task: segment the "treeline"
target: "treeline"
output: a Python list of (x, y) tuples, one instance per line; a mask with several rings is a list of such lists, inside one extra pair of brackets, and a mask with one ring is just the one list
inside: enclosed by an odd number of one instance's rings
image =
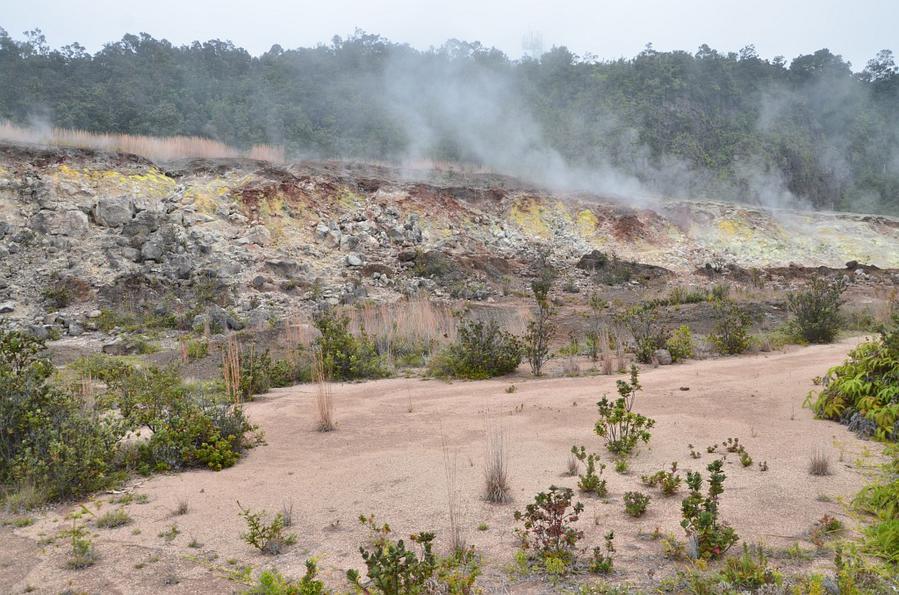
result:
[(635, 58), (606, 61), (579, 58), (563, 47), (550, 50), (538, 58), (511, 60), (499, 50), (455, 40), (424, 52), (362, 32), (315, 47), (286, 50), (276, 45), (258, 58), (228, 42), (216, 40), (179, 47), (145, 34), (128, 35), (92, 55), (77, 44), (51, 50), (38, 30), (17, 41), (0, 28), (0, 117), (22, 124), (42, 120), (59, 127), (153, 135), (206, 135), (242, 148), (261, 143), (283, 144), (292, 156), (304, 155), (401, 159), (409, 156), (476, 162), (514, 173), (566, 168), (564, 176), (545, 176), (548, 181), (569, 181), (585, 172), (602, 172), (584, 180), (632, 179), (653, 192), (781, 204), (796, 198), (823, 208), (899, 214), (899, 75), (891, 51), (882, 51), (859, 72), (827, 49), (786, 61), (761, 59), (752, 47), (724, 55), (704, 45), (696, 53), (655, 51), (649, 46)]

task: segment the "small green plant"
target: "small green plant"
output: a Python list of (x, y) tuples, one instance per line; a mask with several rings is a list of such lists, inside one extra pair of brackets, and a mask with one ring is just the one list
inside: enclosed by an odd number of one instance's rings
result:
[(614, 461), (614, 468), (616, 472), (623, 475), (628, 473), (629, 469), (629, 463), (626, 457), (622, 456), (617, 456)]
[(123, 526), (131, 522), (131, 517), (125, 510), (120, 508), (106, 513), (98, 517), (95, 521), (96, 528), (115, 528)]
[(844, 528), (843, 523), (838, 519), (826, 514), (816, 521), (809, 533), (809, 540), (819, 548), (823, 546), (826, 540), (842, 532)]
[(744, 449), (739, 452), (739, 458), (741, 463), (743, 467), (748, 467), (753, 464), (753, 460), (747, 451)]
[(296, 536), (285, 531), (285, 520), (281, 512), (275, 515), (271, 522), (265, 522), (263, 513), (245, 509), (238, 503), (240, 511), (240, 516), (244, 518), (248, 530), (240, 536), (243, 540), (265, 554), (274, 555), (280, 554), (289, 546), (296, 542)]
[(741, 589), (755, 590), (767, 585), (781, 585), (782, 577), (777, 571), (770, 569), (763, 548), (759, 547), (750, 548), (744, 543), (742, 555), (727, 558), (724, 569), (722, 571), (722, 576), (731, 586)]
[(374, 538), (369, 546), (360, 546), (360, 552), (367, 568), (368, 581), (363, 583), (359, 572), (353, 569), (347, 571), (347, 578), (354, 587), (364, 593), (379, 593), (383, 594), (400, 593), (418, 594), (425, 592), (426, 583), (434, 575), (437, 565), (437, 559), (432, 550), (432, 543), (435, 537), (433, 533), (423, 532), (409, 536), (410, 542), (419, 546), (419, 553), (407, 548), (403, 539), (395, 541), (389, 537), (390, 529), (388, 525), (376, 526), (373, 516), (361, 516), (360, 521), (373, 529)]
[(656, 350), (664, 348), (670, 336), (670, 332), (662, 321), (662, 316), (658, 308), (651, 304), (641, 304), (630, 309), (623, 315), (619, 317), (619, 322), (629, 330), (634, 339), (637, 362), (644, 363), (650, 363)]
[(745, 352), (751, 346), (751, 338), (749, 331), (752, 323), (752, 319), (748, 312), (736, 304), (727, 300), (719, 300), (714, 303), (716, 321), (712, 329), (709, 339), (718, 352), (724, 355), (733, 355)]
[(488, 524), (484, 522), (480, 522), (477, 527), (478, 531), (487, 531), (489, 528)]
[(597, 468), (596, 463), (598, 456), (593, 453), (587, 453), (584, 446), (577, 447), (573, 446), (571, 450), (572, 454), (580, 461), (585, 464), (585, 473), (579, 476), (578, 487), (580, 491), (602, 497), (606, 496), (607, 492), (606, 480), (599, 478), (607, 465), (599, 463), (599, 473), (597, 474)]
[(699, 472), (688, 472), (687, 483), (691, 492), (682, 502), (682, 518), (681, 525), (685, 530), (694, 547), (697, 558), (708, 559), (720, 558), (738, 539), (736, 532), (728, 525), (719, 521), (719, 498), (724, 490), (725, 475), (722, 471), (722, 462), (720, 459), (708, 464), (709, 478), (708, 494), (704, 497), (701, 492), (702, 478)]
[(82, 526), (75, 526), (69, 531), (71, 548), (67, 562), (67, 568), (79, 570), (92, 566), (98, 559), (94, 545), (87, 535), (87, 530)]
[(584, 506), (579, 502), (572, 504), (573, 493), (572, 489), (550, 486), (548, 491), (537, 494), (533, 503), (527, 505), (524, 512), (515, 511), (515, 520), (523, 523), (523, 527), (516, 530), (524, 550), (530, 550), (540, 561), (550, 558), (562, 559), (569, 563), (572, 559), (578, 542), (583, 536), (583, 532), (574, 527)]
[(186, 342), (184, 346), (184, 352), (188, 359), (192, 361), (201, 359), (207, 356), (209, 351), (209, 343), (204, 339), (193, 339)]
[(654, 487), (658, 486), (665, 496), (671, 496), (677, 492), (682, 482), (682, 478), (677, 471), (677, 463), (676, 461), (671, 464), (671, 471), (661, 470), (651, 475), (647, 475), (641, 476), (641, 481), (649, 487)]
[(244, 592), (244, 595), (322, 595), (329, 593), (323, 582), (317, 578), (318, 573), (317, 562), (313, 557), (305, 561), (306, 573), (300, 581), (290, 581), (275, 570), (265, 570), (260, 573), (255, 586)]
[(829, 343), (833, 342), (842, 323), (840, 308), (844, 302), (842, 295), (848, 286), (846, 282), (842, 277), (834, 281), (821, 278), (814, 278), (805, 291), (787, 293), (787, 301), (788, 309), (793, 316), (791, 323), (797, 335), (807, 342), (812, 343)]
[(625, 511), (631, 516), (636, 518), (642, 516), (646, 511), (650, 498), (648, 495), (638, 492), (629, 491), (624, 494)]
[(614, 403), (609, 401), (605, 396), (597, 404), (600, 418), (595, 425), (595, 432), (600, 436), (606, 438), (606, 446), (609, 451), (621, 455), (625, 455), (633, 451), (639, 441), (648, 442), (651, 436), (650, 430), (654, 425), (656, 421), (632, 411), (636, 395), (641, 388), (638, 377), (638, 370), (636, 366), (631, 366), (629, 382), (618, 380), (617, 384), (619, 396)]
[(167, 542), (172, 542), (180, 533), (180, 531), (177, 526), (178, 525), (172, 524), (168, 530), (163, 531), (158, 534), (159, 537), (163, 539)]
[(675, 362), (685, 360), (694, 356), (695, 347), (692, 332), (688, 325), (682, 325), (673, 332), (671, 336), (666, 342), (666, 347)]
[(592, 557), (589, 564), (589, 571), (594, 574), (609, 574), (613, 568), (613, 557), (612, 555), (615, 551), (613, 543), (614, 536), (614, 532), (610, 531), (604, 535), (604, 547), (594, 547), (592, 551)]

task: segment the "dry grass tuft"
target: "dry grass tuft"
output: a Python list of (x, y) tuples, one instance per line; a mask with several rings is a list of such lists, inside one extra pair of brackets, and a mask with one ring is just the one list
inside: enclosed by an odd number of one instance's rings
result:
[(225, 393), (229, 400), (236, 404), (241, 403), (241, 394), (240, 390), (241, 380), (240, 351), (240, 346), (235, 336), (229, 336), (222, 351), (223, 361), (223, 372), (225, 388)]
[(14, 143), (31, 144), (52, 147), (64, 147), (90, 149), (112, 152), (128, 153), (141, 156), (154, 161), (168, 161), (191, 158), (238, 158), (242, 157), (277, 162), (285, 162), (285, 150), (282, 146), (255, 145), (248, 151), (244, 152), (213, 139), (191, 136), (156, 137), (124, 134), (94, 133), (89, 131), (54, 128), (21, 127), (3, 121), (0, 125), (0, 140)]
[(450, 528), (449, 534), (451, 551), (455, 553), (463, 551), (466, 547), (466, 542), (462, 526), (460, 522), (460, 497), (457, 485), (457, 453), (450, 453), (446, 440), (446, 434), (441, 434), (446, 482), (448, 512)]
[(489, 502), (503, 504), (511, 501), (508, 471), (508, 461), (505, 446), (505, 436), (502, 430), (497, 428), (492, 428), (488, 425), (486, 433), (485, 499)]
[(816, 476), (826, 476), (831, 475), (830, 460), (822, 450), (816, 449), (812, 454), (809, 463), (809, 474)]
[(313, 354), (312, 369), (312, 373), (313, 379), (316, 383), (316, 397), (317, 429), (321, 432), (329, 432), (335, 430), (334, 415), (333, 394), (330, 381), (329, 381), (320, 350), (315, 350)]
[(567, 459), (566, 474), (569, 476), (574, 476), (578, 475), (579, 469), (579, 461), (574, 454), (569, 454), (568, 461)]

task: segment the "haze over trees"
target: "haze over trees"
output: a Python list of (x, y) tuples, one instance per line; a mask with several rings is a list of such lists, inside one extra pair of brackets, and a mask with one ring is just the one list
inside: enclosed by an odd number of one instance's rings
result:
[(421, 51), (363, 32), (316, 47), (286, 50), (276, 45), (258, 58), (229, 42), (216, 40), (179, 47), (145, 34), (127, 35), (92, 55), (76, 44), (52, 50), (38, 30), (18, 40), (0, 31), (0, 118), (22, 124), (47, 123), (59, 127), (153, 135), (204, 135), (244, 148), (257, 143), (284, 144), (289, 155), (400, 160), (411, 157), (470, 162), (555, 185), (631, 196), (642, 193), (748, 201), (779, 206), (803, 203), (821, 208), (899, 214), (899, 74), (891, 51), (883, 50), (858, 72), (827, 48), (792, 59), (761, 59), (750, 45), (737, 53), (720, 53), (703, 44), (696, 52), (658, 52), (650, 46), (633, 58), (605, 61), (576, 56), (562, 46), (537, 57), (513, 60), (494, 48), (453, 40), (436, 49)]

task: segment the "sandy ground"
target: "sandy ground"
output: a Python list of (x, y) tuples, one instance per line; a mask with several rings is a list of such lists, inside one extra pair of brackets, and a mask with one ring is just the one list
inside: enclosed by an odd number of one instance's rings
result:
[[(485, 592), (549, 592), (555, 589), (538, 579), (513, 578), (507, 571), (517, 545), (513, 512), (552, 484), (576, 488), (576, 478), (563, 476), (570, 446), (583, 443), (610, 464), (604, 473), (609, 489), (608, 499), (579, 498), (587, 506), (579, 524), (586, 533), (585, 546), (599, 545), (603, 532), (614, 529), (618, 551), (611, 581), (646, 586), (677, 571), (678, 563), (664, 559), (658, 542), (637, 535), (658, 529), (684, 538), (679, 523), (682, 492), (670, 499), (640, 484), (639, 475), (665, 468), (676, 460), (682, 470), (703, 470), (713, 460), (704, 447), (737, 436), (756, 462), (767, 461), (769, 471), (742, 467), (734, 454), (727, 456), (722, 515), (747, 543), (761, 542), (774, 549), (802, 543), (814, 522), (827, 512), (854, 526), (840, 500), (849, 498), (863, 484), (865, 467), (878, 463), (880, 450), (875, 443), (860, 441), (837, 423), (817, 421), (801, 406), (814, 378), (842, 360), (856, 340), (769, 354), (693, 362), (643, 371), (636, 410), (657, 419), (651, 442), (633, 457), (628, 475), (617, 474), (593, 427), (596, 417), (595, 403), (603, 393), (615, 394), (615, 377), (589, 376), (537, 380), (520, 377), (478, 382), (446, 382), (399, 379), (335, 386), (337, 431), (325, 435), (314, 430), (314, 387), (301, 386), (273, 391), (247, 406), (248, 415), (265, 430), (266, 445), (254, 449), (236, 466), (221, 472), (197, 471), (136, 481), (135, 493), (149, 495), (149, 503), (126, 506), (135, 522), (117, 529), (93, 529), (100, 560), (90, 570), (65, 570), (66, 540), (40, 546), (37, 541), (71, 525), (62, 517), (76, 505), (42, 513), (32, 527), (0, 530), (0, 592), (58, 592), (66, 588), (98, 593), (210, 593), (239, 591), (243, 585), (227, 577), (240, 566), (276, 567), (289, 576), (301, 576), (305, 558), (315, 555), (331, 586), (344, 589), (347, 568), (365, 569), (357, 548), (368, 536), (357, 515), (373, 513), (402, 536), (425, 529), (438, 532), (437, 550), (445, 551), (448, 525), (443, 439), (456, 463), (464, 535), (483, 555)], [(257, 554), (239, 538), (244, 529), (237, 502), (245, 506), (274, 512), (292, 502), (298, 544), (275, 558)], [(505, 431), (514, 501), (508, 505), (491, 505), (482, 500), (485, 452), (485, 420)], [(646, 516), (634, 520), (623, 513), (622, 493), (632, 490), (648, 491), (653, 497)], [(812, 478), (806, 470), (813, 450), (822, 448), (832, 460), (833, 475)], [(829, 563), (824, 555), (791, 570), (803, 571)], [(158, 534), (175, 524), (181, 532), (168, 544)], [(189, 502), (188, 514), (173, 517), (171, 512), (181, 500)], [(702, 453), (702, 459), (690, 459), (688, 443)], [(515, 393), (505, 391), (514, 382)]]

